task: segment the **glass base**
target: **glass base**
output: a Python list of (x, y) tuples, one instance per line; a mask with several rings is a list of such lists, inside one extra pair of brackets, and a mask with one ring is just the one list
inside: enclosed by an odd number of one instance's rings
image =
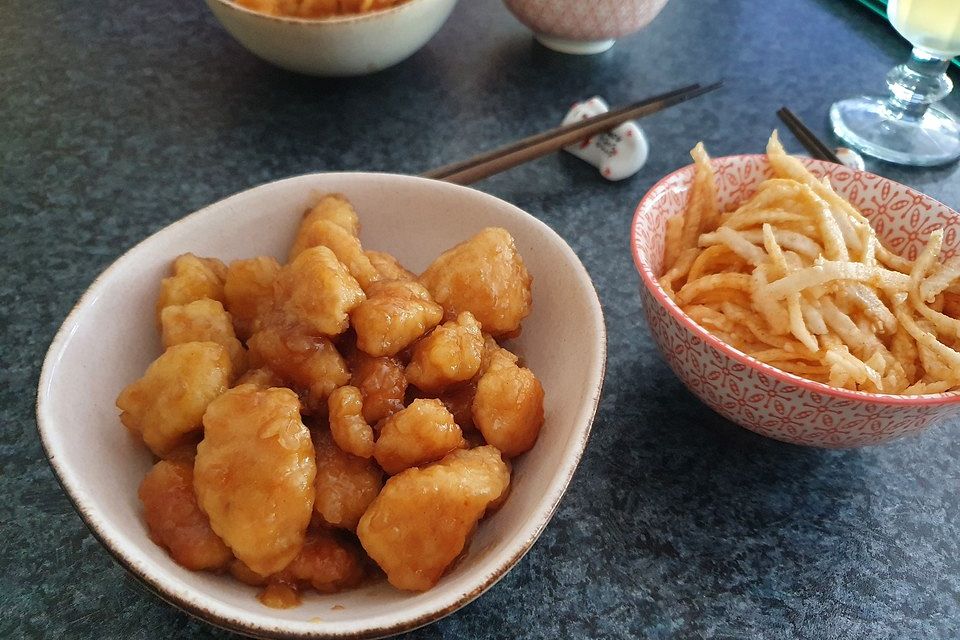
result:
[(877, 158), (897, 164), (917, 166), (929, 166), (947, 163), (960, 157), (960, 124), (953, 114), (935, 105), (930, 106), (919, 120), (897, 119), (887, 109), (883, 97), (857, 97), (834, 103), (830, 110), (830, 120), (836, 135), (858, 150)]

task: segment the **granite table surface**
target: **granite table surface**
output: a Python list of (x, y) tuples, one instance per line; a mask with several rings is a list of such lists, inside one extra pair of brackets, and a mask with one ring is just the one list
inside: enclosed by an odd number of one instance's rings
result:
[[(616, 104), (692, 82), (725, 79), (724, 90), (644, 120), (653, 156), (638, 176), (609, 184), (591, 167), (565, 154), (547, 157), (475, 185), (540, 217), (566, 239), (585, 262), (602, 299), (610, 336), (605, 392), (584, 459), (554, 519), (528, 555), (486, 595), (440, 622), (410, 634), (419, 638), (709, 638), (960, 639), (960, 424), (947, 424), (883, 447), (836, 451), (802, 448), (764, 439), (723, 420), (690, 395), (658, 356), (642, 317), (627, 236), (634, 204), (660, 176), (688, 162), (686, 152), (701, 138), (715, 155), (761, 151), (781, 104), (790, 105), (818, 134), (827, 135), (826, 111), (834, 99), (883, 89), (883, 76), (909, 49), (883, 22), (846, 0), (673, 0), (650, 27), (597, 57), (570, 57), (545, 50), (494, 0), (463, 0), (430, 44), (398, 67), (364, 78), (325, 81), (279, 71), (246, 53), (220, 28), (200, 0), (2, 1), (0, 5), (0, 542), (0, 638), (224, 638), (231, 636), (166, 605), (125, 574), (83, 526), (44, 459), (35, 427), (34, 403), (40, 364), (55, 331), (86, 286), (117, 256), (149, 234), (209, 202), (265, 181), (311, 171), (366, 170), (415, 173), (554, 125), (573, 101), (599, 94)], [(960, 205), (959, 166), (920, 170), (871, 163), (870, 168), (925, 191), (955, 207)]]

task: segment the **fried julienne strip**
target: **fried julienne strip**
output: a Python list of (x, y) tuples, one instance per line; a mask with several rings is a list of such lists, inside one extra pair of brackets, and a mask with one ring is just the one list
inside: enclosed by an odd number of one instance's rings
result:
[(772, 176), (759, 184), (753, 195), (723, 211), (709, 157), (700, 143), (691, 153), (695, 165), (687, 211), (681, 222), (668, 221), (662, 286), (693, 319), (742, 352), (785, 371), (847, 389), (900, 394), (925, 394), (960, 390), (960, 320), (960, 256), (938, 264), (944, 232), (936, 229), (915, 261), (896, 255), (881, 243), (865, 216), (834, 190), (829, 180), (813, 175), (800, 160), (787, 155), (774, 132), (766, 148)]

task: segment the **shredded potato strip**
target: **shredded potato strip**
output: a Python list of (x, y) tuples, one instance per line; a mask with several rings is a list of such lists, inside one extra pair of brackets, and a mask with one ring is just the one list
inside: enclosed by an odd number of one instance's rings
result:
[(892, 333), (896, 328), (896, 319), (874, 290), (862, 283), (846, 283), (843, 288), (843, 292), (846, 298), (861, 308), (878, 326), (885, 333)]
[[(789, 294), (787, 298), (787, 307), (789, 318), (790, 331), (799, 341), (811, 351), (819, 351), (819, 345), (817, 340), (808, 329), (804, 321), (801, 305), (801, 293), (797, 291)], [(762, 230), (765, 247), (771, 259), (771, 263), (779, 276), (784, 276), (791, 270), (770, 225), (765, 223)]]
[[(773, 228), (773, 232), (777, 241), (781, 246), (794, 251), (812, 260), (820, 256), (823, 251), (822, 247), (814, 240), (798, 232)], [(722, 243), (731, 246), (721, 238), (719, 234), (725, 230), (734, 229), (725, 225), (719, 228), (714, 233), (704, 233), (700, 238), (699, 243), (701, 247), (712, 246)], [(739, 238), (755, 245), (765, 245), (764, 235), (762, 229), (751, 229), (736, 232)], [(768, 226), (769, 222), (763, 225)], [(744, 254), (738, 251), (740, 255)]]
[(902, 291), (909, 287), (909, 277), (902, 273), (860, 263), (827, 261), (820, 261), (818, 264), (793, 273), (766, 286), (765, 294), (776, 299), (783, 299), (789, 292), (839, 280), (860, 281), (889, 290)]
[(718, 244), (722, 244), (751, 264), (757, 265), (765, 261), (766, 255), (760, 248), (756, 246), (743, 233), (724, 226), (711, 233), (705, 233), (700, 236), (698, 243), (701, 248)]
[(954, 256), (946, 261), (932, 274), (924, 280), (920, 287), (920, 296), (922, 300), (928, 303), (933, 302), (936, 297), (954, 283), (960, 276), (960, 256)]
[(691, 153), (696, 166), (695, 174), (688, 207), (684, 217), (683, 229), (681, 233), (680, 244), (681, 249), (696, 247), (698, 238), (705, 222), (713, 223), (717, 215), (717, 209), (714, 172), (702, 143), (698, 144)]
[(720, 273), (705, 276), (687, 284), (678, 292), (677, 297), (678, 304), (683, 305), (691, 303), (705, 292), (720, 289), (733, 289), (750, 293), (752, 289), (750, 276), (744, 274), (726, 273)]
[[(803, 165), (799, 160), (787, 155), (775, 132), (767, 146), (768, 158), (775, 171), (779, 175), (793, 179), (809, 186), (821, 197), (834, 207), (838, 207), (859, 223), (868, 224), (866, 219), (855, 207), (833, 191), (832, 187), (828, 187), (814, 177)], [(876, 248), (876, 254), (879, 260), (888, 267), (904, 273), (909, 272), (911, 265), (909, 261), (892, 253), (879, 243)]]

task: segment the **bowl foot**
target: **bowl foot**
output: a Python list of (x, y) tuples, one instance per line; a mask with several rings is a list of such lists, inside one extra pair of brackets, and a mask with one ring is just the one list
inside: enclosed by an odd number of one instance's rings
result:
[(583, 55), (588, 55), (601, 53), (610, 49), (615, 44), (615, 39), (593, 40), (575, 40), (563, 38), (542, 34), (535, 34), (535, 38), (546, 47), (555, 51), (568, 54)]

